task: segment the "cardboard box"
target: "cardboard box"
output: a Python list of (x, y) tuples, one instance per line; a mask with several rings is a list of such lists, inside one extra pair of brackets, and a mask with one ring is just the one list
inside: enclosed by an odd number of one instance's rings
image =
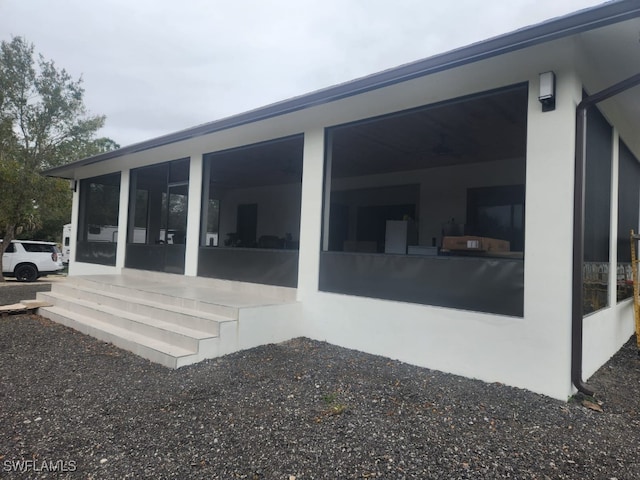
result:
[(510, 252), (510, 242), (503, 240), (485, 237), (469, 236), (445, 236), (443, 240), (442, 250), (459, 251), (468, 251), (485, 252), (489, 253), (494, 252)]

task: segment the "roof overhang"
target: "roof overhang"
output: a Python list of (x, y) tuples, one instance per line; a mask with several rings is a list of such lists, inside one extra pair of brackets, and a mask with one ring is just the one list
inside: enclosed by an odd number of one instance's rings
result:
[[(73, 179), (77, 169), (116, 158), (236, 127), (328, 103), (427, 75), (461, 66), (566, 37), (579, 34), (640, 17), (640, 0), (618, 0), (557, 18), (454, 50), (327, 88), (272, 104), (253, 110), (145, 141), (44, 171), (44, 175)], [(591, 41), (596, 49), (607, 39), (601, 36)], [(634, 47), (638, 47), (638, 30), (633, 30)], [(629, 67), (637, 69), (639, 64), (628, 62)], [(616, 76), (613, 67), (609, 69), (609, 76)]]

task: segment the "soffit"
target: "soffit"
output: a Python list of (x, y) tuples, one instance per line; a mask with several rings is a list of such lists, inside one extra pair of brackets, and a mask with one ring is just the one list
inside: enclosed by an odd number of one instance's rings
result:
[[(640, 19), (635, 18), (621, 23), (581, 33), (579, 38), (583, 49), (585, 60), (584, 70), (585, 86), (588, 94), (593, 94), (630, 77), (640, 73)], [(605, 110), (612, 107), (623, 115), (627, 122), (631, 122), (636, 132), (640, 126), (640, 87), (634, 87), (610, 99), (603, 102), (602, 106)]]

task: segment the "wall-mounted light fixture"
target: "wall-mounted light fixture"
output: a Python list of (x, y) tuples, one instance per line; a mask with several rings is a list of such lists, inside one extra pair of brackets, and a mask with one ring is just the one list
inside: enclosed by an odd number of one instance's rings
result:
[(76, 192), (77, 190), (77, 180), (69, 180), (69, 184), (70, 188), (71, 191)]
[(542, 105), (542, 111), (545, 112), (555, 110), (556, 103), (555, 94), (555, 74), (553, 71), (550, 71), (539, 74), (539, 94), (538, 98)]

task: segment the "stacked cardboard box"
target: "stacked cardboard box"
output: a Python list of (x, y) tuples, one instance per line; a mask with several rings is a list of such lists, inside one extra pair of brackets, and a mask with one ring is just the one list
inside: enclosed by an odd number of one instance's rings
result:
[(510, 251), (510, 242), (503, 240), (485, 237), (471, 236), (445, 236), (443, 239), (442, 249), (450, 251), (472, 251), (494, 253)]

